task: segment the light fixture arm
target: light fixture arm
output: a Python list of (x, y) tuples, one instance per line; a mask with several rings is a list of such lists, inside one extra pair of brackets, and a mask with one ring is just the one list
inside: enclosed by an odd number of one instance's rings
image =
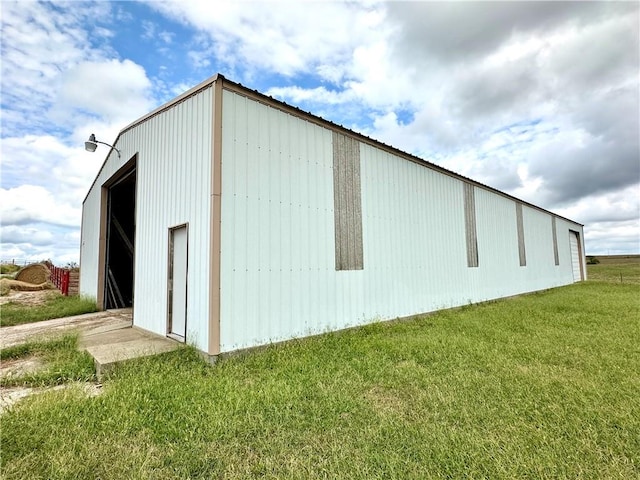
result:
[(114, 146), (104, 142), (96, 140), (95, 135), (91, 134), (89, 138), (85, 143), (85, 149), (90, 152), (94, 152), (96, 149), (98, 143), (101, 144), (105, 145), (109, 147), (117, 152), (119, 158), (121, 158), (121, 155), (119, 150), (115, 147)]
[(120, 151), (115, 147), (107, 143), (101, 141), (95, 140), (93, 141), (96, 143), (102, 144), (108, 146), (117, 152), (119, 158), (121, 158)]

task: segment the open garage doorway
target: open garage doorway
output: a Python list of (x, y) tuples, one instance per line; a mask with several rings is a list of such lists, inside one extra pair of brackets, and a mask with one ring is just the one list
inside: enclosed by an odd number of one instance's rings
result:
[(129, 166), (116, 176), (114, 181), (106, 187), (106, 231), (105, 254), (104, 283), (104, 309), (129, 308), (133, 306), (134, 288), (135, 233), (136, 187), (136, 169), (134, 160), (133, 165)]

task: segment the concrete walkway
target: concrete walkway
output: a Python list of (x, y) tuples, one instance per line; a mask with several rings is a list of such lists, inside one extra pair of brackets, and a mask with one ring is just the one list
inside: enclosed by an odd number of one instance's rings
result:
[(67, 332), (76, 331), (80, 332), (79, 347), (89, 353), (94, 359), (98, 380), (116, 363), (144, 356), (154, 355), (177, 349), (181, 344), (177, 341), (132, 327), (132, 309), (120, 309), (81, 315), (9, 327), (1, 327), (0, 332), (0, 348), (5, 348), (32, 340), (43, 340), (61, 335)]
[(96, 328), (106, 328), (115, 327), (122, 328), (131, 327), (132, 323), (132, 309), (122, 309), (120, 310), (112, 310), (67, 317), (13, 326), (0, 328), (0, 348), (4, 349), (11, 346), (20, 344), (32, 340), (44, 339), (57, 336), (75, 330), (84, 330)]

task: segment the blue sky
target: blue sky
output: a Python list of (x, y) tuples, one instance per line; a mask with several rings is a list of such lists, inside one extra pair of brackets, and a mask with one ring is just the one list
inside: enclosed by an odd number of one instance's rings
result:
[(637, 2), (475, 2), (367, 2), (60, 2), (2, 1), (1, 92), (1, 259), (36, 260), (49, 258), (59, 263), (78, 262), (81, 203), (108, 150), (102, 146), (93, 154), (84, 151), (83, 143), (91, 132), (104, 142), (114, 142), (119, 130), (151, 110), (216, 73), (504, 191), (585, 224), (586, 251), (591, 254), (640, 252), (639, 70), (639, 11)]

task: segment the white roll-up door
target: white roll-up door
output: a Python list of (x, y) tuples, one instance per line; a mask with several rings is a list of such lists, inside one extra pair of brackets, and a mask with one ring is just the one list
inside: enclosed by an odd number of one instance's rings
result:
[(570, 247), (572, 267), (573, 277), (574, 282), (581, 281), (580, 264), (580, 258), (578, 244), (578, 238), (576, 233), (572, 231), (569, 232), (570, 240)]

